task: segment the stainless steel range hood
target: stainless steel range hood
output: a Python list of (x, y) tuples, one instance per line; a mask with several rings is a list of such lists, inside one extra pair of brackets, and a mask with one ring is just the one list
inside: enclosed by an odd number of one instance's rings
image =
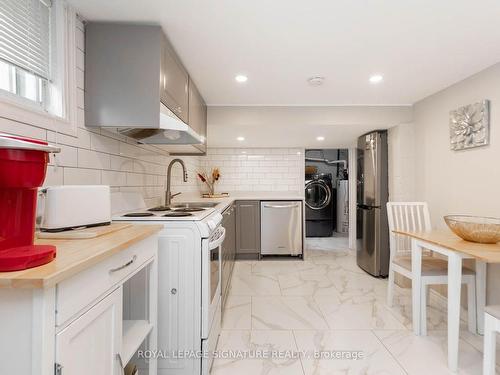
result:
[(112, 128), (113, 131), (132, 138), (142, 143), (160, 145), (183, 145), (204, 146), (205, 142), (205, 137), (198, 134), (188, 125), (178, 118), (174, 113), (161, 103), (160, 107), (159, 122), (158, 127), (153, 128), (127, 127)]
[(100, 22), (89, 22), (86, 27), (85, 92), (85, 126), (100, 127), (132, 138), (143, 144), (154, 144), (172, 154), (195, 155), (206, 154), (206, 117), (200, 122), (200, 111), (206, 108), (202, 99), (181, 63), (175, 58), (166, 38), (159, 26)]

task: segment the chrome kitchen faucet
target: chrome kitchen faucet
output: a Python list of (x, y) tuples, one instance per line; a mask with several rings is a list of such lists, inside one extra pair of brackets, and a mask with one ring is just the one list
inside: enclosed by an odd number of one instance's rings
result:
[(170, 206), (172, 198), (182, 193), (180, 192), (173, 194), (171, 194), (171, 172), (173, 165), (177, 162), (182, 166), (183, 172), (183, 181), (186, 182), (188, 177), (185, 165), (182, 159), (173, 159), (169, 164), (167, 170), (167, 182), (165, 196), (165, 206)]

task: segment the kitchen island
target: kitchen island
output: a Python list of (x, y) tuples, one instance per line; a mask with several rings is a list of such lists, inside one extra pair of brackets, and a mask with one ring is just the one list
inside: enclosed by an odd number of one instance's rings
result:
[[(38, 240), (36, 244), (51, 244), (57, 246), (57, 256), (55, 260), (45, 265), (21, 271), (0, 273), (0, 373), (21, 375), (84, 374), (120, 374), (123, 367), (133, 359), (139, 346), (147, 339), (149, 348), (156, 348), (157, 304), (157, 254), (158, 246), (157, 233), (162, 227), (156, 225), (148, 226), (134, 225), (119, 231), (92, 239), (70, 240)], [(156, 363), (153, 359), (147, 366), (150, 375), (156, 374)]]

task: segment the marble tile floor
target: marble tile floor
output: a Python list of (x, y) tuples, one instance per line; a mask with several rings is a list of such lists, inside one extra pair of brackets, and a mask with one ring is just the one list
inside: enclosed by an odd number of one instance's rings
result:
[(339, 249), (347, 249), (349, 240), (348, 235), (336, 234), (331, 237), (306, 237), (306, 247), (311, 250), (330, 250), (335, 251)]
[[(272, 375), (276, 374), (301, 375), (345, 374), (349, 375), (368, 374), (452, 374), (447, 370), (446, 333), (446, 312), (436, 306), (428, 306), (428, 337), (416, 337), (411, 330), (411, 293), (408, 289), (397, 288), (394, 306), (390, 309), (386, 304), (386, 279), (373, 278), (356, 267), (355, 254), (344, 246), (322, 251), (316, 241), (306, 252), (304, 261), (276, 260), (252, 261), (240, 261), (235, 264), (229, 297), (223, 316), (222, 331), (217, 348), (228, 357), (215, 359), (211, 375), (233, 374)], [(459, 374), (482, 374), (482, 337), (468, 332), (464, 321), (460, 343)]]

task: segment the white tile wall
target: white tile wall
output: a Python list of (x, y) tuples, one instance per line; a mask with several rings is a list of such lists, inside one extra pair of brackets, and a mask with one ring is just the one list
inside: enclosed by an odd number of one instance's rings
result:
[[(113, 190), (138, 191), (143, 192), (148, 204), (159, 204), (163, 198), (163, 193), (165, 189), (167, 165), (172, 158), (164, 151), (152, 146), (138, 145), (132, 140), (100, 129), (84, 127), (84, 24), (78, 20), (76, 30), (77, 66), (76, 74), (78, 117), (78, 136), (74, 137), (60, 134), (40, 128), (0, 118), (0, 131), (7, 133), (39, 139), (46, 140), (61, 147), (61, 153), (52, 158), (47, 173), (45, 186), (68, 184), (103, 184), (110, 185)], [(188, 183), (182, 182), (182, 174), (179, 166), (175, 166), (173, 170), (172, 188), (173, 192), (182, 191), (199, 191), (195, 173), (199, 168), (199, 157), (182, 157), (188, 169), (189, 178)]]
[(200, 167), (209, 170), (214, 167), (219, 167), (221, 172), (221, 180), (215, 189), (220, 192), (243, 191), (278, 191), (303, 193), (304, 187), (304, 149), (298, 148), (209, 148), (206, 157), (200, 158)]

